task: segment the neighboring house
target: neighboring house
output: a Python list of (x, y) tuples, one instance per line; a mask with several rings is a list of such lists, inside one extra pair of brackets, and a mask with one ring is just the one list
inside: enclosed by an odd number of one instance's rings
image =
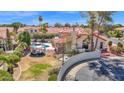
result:
[(71, 39), (70, 34), (66, 34), (68, 33), (64, 34), (66, 33), (61, 34), (63, 35), (61, 38), (57, 37), (53, 39), (52, 40), (53, 46), (57, 49), (55, 50), (59, 53), (62, 53), (63, 51), (63, 50), (67, 52), (67, 51), (71, 51)]
[(66, 52), (73, 50), (82, 49), (83, 43), (83, 41), (87, 38), (88, 34), (83, 30), (82, 31), (79, 27), (79, 29), (75, 28), (77, 29), (73, 28), (73, 30), (71, 27), (70, 31), (67, 27), (66, 30), (62, 30), (60, 33), (61, 35), (62, 36), (54, 39), (53, 38), (53, 43), (54, 47), (59, 48), (57, 49), (58, 51), (62, 50), (63, 46), (64, 47)]
[[(60, 36), (57, 38), (52, 39), (52, 41), (53, 45), (59, 49), (60, 51), (63, 46), (64, 43), (65, 49), (67, 51), (79, 49), (82, 49), (84, 44), (85, 43), (83, 43), (85, 39), (86, 39), (89, 33), (91, 32), (89, 28), (75, 27), (63, 27), (59, 28), (55, 27), (48, 27), (47, 29), (47, 33), (55, 34), (59, 34)], [(0, 27), (0, 39), (2, 43), (1, 42), (0, 47), (4, 47), (6, 50), (7, 45), (6, 44), (6, 39), (7, 39), (6, 35), (6, 31), (8, 28), (9, 32), (10, 32), (14, 30), (12, 27)], [(99, 38), (98, 42), (97, 49), (101, 49), (106, 48), (107, 44), (107, 40), (109, 40), (105, 37), (100, 35), (99, 36), (96, 34), (94, 34), (94, 42), (93, 40), (95, 46), (95, 42), (97, 37)], [(41, 27), (35, 26), (27, 26), (25, 27), (20, 27), (17, 32), (20, 33), (24, 31), (28, 31), (30, 33), (36, 33), (41, 31)]]
[(124, 37), (124, 27), (117, 27), (119, 28), (115, 28), (114, 30), (118, 30), (122, 31)]
[(84, 31), (83, 32), (79, 31), (79, 32), (74, 31), (71, 33), (72, 41), (72, 48), (73, 50), (78, 49), (82, 49), (83, 48), (83, 44), (84, 40), (88, 37), (88, 33)]
[(100, 49), (104, 49), (107, 48), (108, 44), (108, 40), (110, 40), (106, 37), (101, 35), (95, 34), (93, 36), (93, 43), (95, 47), (96, 40), (98, 37), (98, 41), (97, 46), (96, 48), (100, 50)]
[(40, 27), (34, 26), (27, 26), (25, 27), (20, 27), (17, 32), (20, 33), (24, 31), (28, 31), (30, 33), (35, 33), (40, 32)]

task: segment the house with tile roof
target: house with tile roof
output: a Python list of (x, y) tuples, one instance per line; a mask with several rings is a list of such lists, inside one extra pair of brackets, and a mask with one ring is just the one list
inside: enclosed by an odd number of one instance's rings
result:
[(124, 27), (119, 27), (114, 29), (115, 30), (123, 31), (122, 32), (124, 37)]
[(40, 32), (41, 28), (40, 30), (40, 27), (34, 26), (24, 26), (26, 27), (21, 27), (16, 31), (19, 33), (23, 32), (24, 31), (28, 31), (30, 33), (35, 33)]
[[(90, 47), (90, 42), (88, 46), (87, 44), (87, 47), (86, 46), (84, 43), (86, 39), (87, 39), (89, 34), (91, 31), (92, 30), (88, 29), (87, 30), (83, 28), (70, 28), (72, 27), (68, 28), (69, 27), (65, 28), (67, 27), (63, 28), (49, 28), (48, 32), (52, 32), (53, 31), (54, 33), (54, 30), (56, 34), (57, 32), (61, 34), (62, 37), (60, 38), (61, 37), (57, 38), (54, 38), (52, 41), (54, 46), (57, 47), (62, 46), (57, 50), (63, 50), (61, 49), (64, 43), (65, 46), (65, 51), (77, 50), (85, 48), (87, 48), (89, 49)], [(99, 35), (96, 33), (94, 33), (93, 38), (94, 46), (97, 38), (98, 38), (97, 49), (103, 49), (107, 48), (109, 39), (105, 36), (101, 35)]]
[[(73, 28), (75, 27), (63, 27), (59, 28), (55, 27), (48, 27), (47, 29), (47, 33), (52, 34), (59, 34), (60, 36), (61, 37), (52, 39), (52, 42), (55, 47), (60, 47), (59, 51), (60, 49), (61, 51), (61, 46), (62, 48), (63, 44), (65, 44), (65, 50), (69, 50), (67, 51), (78, 49), (82, 49), (83, 47), (83, 43), (84, 41), (87, 37), (91, 31), (91, 30), (87, 28), (77, 27)], [(105, 48), (106, 48), (107, 44), (106, 41), (107, 43), (107, 38), (104, 36), (99, 35), (95, 34), (94, 35), (94, 43), (95, 45), (95, 41), (97, 37), (99, 38), (97, 47), (98, 49)], [(24, 27), (20, 27), (17, 32), (18, 32), (18, 34), (24, 31), (28, 31), (30, 33), (37, 33), (41, 31), (40, 27), (41, 28), (42, 27), (34, 26), (28, 26)], [(15, 29), (11, 27), (0, 27), (0, 38), (4, 44), (0, 46), (2, 46), (3, 47), (6, 42), (5, 42), (7, 38), (6, 34), (6, 30), (8, 29), (10, 33), (11, 32)]]
[(94, 33), (93, 38), (93, 45), (95, 46), (97, 38), (98, 38), (98, 41), (96, 49), (100, 50), (103, 49), (107, 49), (109, 39), (105, 36), (96, 34), (97, 33)]

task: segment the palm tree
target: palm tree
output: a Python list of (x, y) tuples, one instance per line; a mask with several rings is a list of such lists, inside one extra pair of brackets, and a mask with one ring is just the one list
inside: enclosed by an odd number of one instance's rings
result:
[(9, 54), (11, 55), (0, 55), (0, 61), (5, 62), (3, 63), (7, 63), (8, 67), (8, 72), (11, 74), (13, 74), (13, 68), (18, 61), (20, 60), (19, 56), (18, 56), (14, 54)]
[(18, 47), (24, 49), (25, 49), (29, 46), (24, 42), (21, 42)]
[(88, 24), (91, 29), (91, 33), (90, 42), (90, 50), (93, 51), (94, 49), (93, 37), (93, 33), (95, 30), (95, 26), (96, 22), (95, 24), (96, 20), (96, 12), (92, 11), (87, 11), (89, 12), (80, 12), (81, 16), (84, 17), (86, 16), (88, 20)]
[(12, 54), (8, 56), (7, 55), (8, 61), (8, 70), (10, 74), (13, 74), (13, 69), (18, 61), (20, 60), (19, 56), (15, 55), (16, 54)]
[(39, 26), (43, 25), (42, 24), (43, 19), (42, 16), (39, 16), (38, 20), (39, 22)]
[(31, 37), (29, 32), (27, 31), (23, 31), (25, 32), (20, 33), (18, 38), (20, 43), (23, 42), (27, 44), (27, 46), (30, 46), (31, 42)]
[(19, 27), (23, 26), (23, 24), (19, 22), (14, 22), (13, 24), (12, 22), (12, 27), (14, 27), (15, 34), (16, 32), (17, 34), (17, 30), (19, 29)]
[(48, 23), (44, 23), (42, 26), (42, 33), (45, 34), (46, 34), (48, 26)]
[(97, 12), (96, 13), (96, 21), (98, 34), (96, 35), (98, 35), (96, 40), (94, 49), (96, 49), (97, 48), (98, 38), (100, 34), (100, 28), (104, 25), (108, 23), (112, 22), (112, 18), (113, 12), (109, 11), (99, 11)]

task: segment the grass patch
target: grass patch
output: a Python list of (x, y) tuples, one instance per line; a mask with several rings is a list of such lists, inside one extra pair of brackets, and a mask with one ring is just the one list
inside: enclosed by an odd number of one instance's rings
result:
[(56, 81), (57, 79), (57, 74), (53, 74), (49, 76), (48, 81)]
[(47, 69), (51, 67), (51, 65), (47, 64), (36, 64), (30, 67), (30, 68), (23, 72), (20, 78), (20, 79), (24, 80), (33, 79), (34, 80), (39, 78), (43, 72), (49, 70)]
[(31, 75), (36, 76), (40, 74), (45, 70), (50, 67), (52, 67), (50, 65), (46, 64), (35, 64), (37, 65), (33, 65), (30, 69), (29, 67), (29, 71), (33, 74)]
[(49, 71), (49, 76), (48, 81), (57, 81), (57, 77), (59, 70), (59, 68), (55, 68)]

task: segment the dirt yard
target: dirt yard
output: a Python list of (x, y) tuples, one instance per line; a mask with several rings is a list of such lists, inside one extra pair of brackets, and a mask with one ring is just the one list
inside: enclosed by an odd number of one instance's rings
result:
[(18, 80), (20, 81), (35, 80), (42, 80), (40, 81), (44, 80), (47, 81), (48, 79), (48, 69), (44, 70), (44, 71), (40, 76), (38, 79), (34, 79), (33, 77), (31, 78), (25, 78), (28, 77), (28, 73), (27, 70), (31, 68), (31, 66), (38, 64), (46, 64), (51, 65), (51, 69), (60, 67), (61, 63), (61, 62), (56, 59), (57, 58), (45, 56), (43, 57), (30, 57), (29, 55), (27, 56), (22, 58), (20, 62), (19, 62), (21, 70), (21, 73)]

